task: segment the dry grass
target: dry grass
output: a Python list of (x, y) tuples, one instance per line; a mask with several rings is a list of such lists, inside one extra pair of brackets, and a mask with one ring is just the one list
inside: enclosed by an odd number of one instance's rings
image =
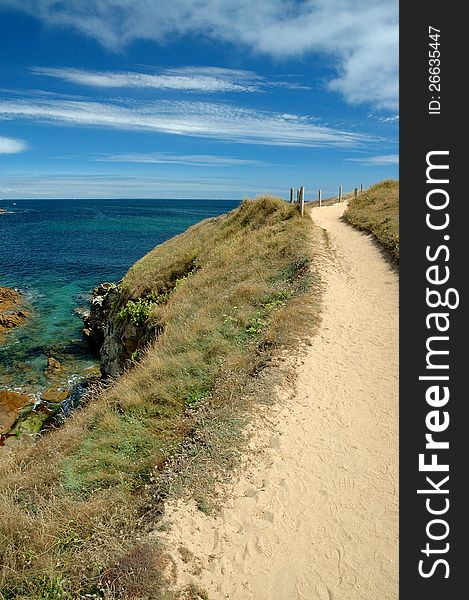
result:
[(399, 181), (389, 179), (372, 186), (356, 198), (351, 200), (348, 208), (344, 215), (347, 221), (359, 229), (371, 232), (378, 241), (386, 250), (395, 262), (399, 263)]
[(172, 598), (165, 590), (164, 561), (157, 548), (138, 540), (148, 528), (153, 528), (166, 495), (190, 487), (203, 510), (211, 510), (211, 486), (219, 473), (236, 463), (248, 405), (254, 395), (267, 396), (274, 382), (259, 375), (276, 353), (310, 334), (319, 322), (321, 287), (315, 264), (315, 252), (322, 252), (322, 235), (308, 217), (301, 219), (296, 208), (270, 196), (246, 202), (227, 215), (205, 221), (155, 249), (128, 271), (116, 310), (150, 294), (167, 294), (165, 302), (154, 305), (147, 320), (148, 327), (158, 326), (161, 334), (133, 368), (112, 385), (96, 394), (59, 429), (44, 436), (32, 449), (19, 449), (0, 464), (0, 599), (71, 600), (87, 597), (136, 600)]

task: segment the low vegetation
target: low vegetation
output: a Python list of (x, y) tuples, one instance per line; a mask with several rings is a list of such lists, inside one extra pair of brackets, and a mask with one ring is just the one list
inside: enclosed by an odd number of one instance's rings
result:
[[(155, 327), (160, 332), (153, 344), (135, 358), (134, 366), (116, 381), (94, 392), (84, 407), (67, 420), (64, 426), (43, 436), (32, 448), (17, 448), (0, 459), (0, 599), (68, 600), (95, 598), (136, 600), (173, 598), (165, 586), (167, 558), (145, 533), (154, 528), (161, 514), (161, 504), (167, 495), (189, 490), (205, 513), (213, 509), (212, 486), (219, 473), (236, 464), (249, 405), (271, 394), (276, 381), (261, 374), (282, 349), (296, 347), (300, 338), (309, 336), (319, 322), (321, 283), (317, 268), (318, 257), (324, 250), (322, 230), (314, 226), (308, 215), (301, 219), (297, 208), (271, 196), (244, 201), (239, 208), (226, 215), (204, 221), (156, 248), (131, 268), (120, 286), (120, 295), (113, 310), (114, 318), (130, 320), (141, 326)], [(204, 598), (203, 591), (186, 590), (185, 598)]]
[(376, 239), (386, 250), (395, 262), (399, 263), (399, 181), (389, 179), (374, 185), (351, 201), (345, 215), (346, 220), (359, 229), (371, 232)]
[(168, 297), (168, 293), (159, 294), (155, 292), (152, 292), (147, 295), (136, 300), (129, 300), (120, 308), (115, 316), (116, 319), (123, 322), (128, 321), (132, 322), (136, 326), (143, 326), (147, 320), (153, 307), (167, 301)]

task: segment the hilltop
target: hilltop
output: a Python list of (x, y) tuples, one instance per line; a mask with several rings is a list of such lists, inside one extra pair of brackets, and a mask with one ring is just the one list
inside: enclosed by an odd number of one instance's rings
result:
[(297, 209), (278, 198), (267, 196), (244, 201), (239, 208), (225, 215), (203, 221), (158, 247), (133, 265), (118, 287), (103, 289), (108, 309), (99, 325), (98, 345), (108, 358), (116, 358), (109, 348), (120, 354), (113, 363), (121, 376), (90, 392), (86, 406), (67, 420), (63, 427), (46, 435), (32, 448), (19, 448), (4, 457), (0, 469), (0, 524), (2, 563), (0, 597), (69, 600), (106, 590), (106, 598), (158, 598), (164, 560), (157, 545), (138, 542), (142, 532), (157, 525), (163, 499), (176, 492), (189, 491), (204, 511), (209, 509), (214, 483), (237, 463), (249, 406), (271, 399), (278, 377), (266, 375), (277, 357), (313, 332), (319, 323), (321, 290), (318, 257), (325, 252), (326, 237), (308, 216), (301, 218)]

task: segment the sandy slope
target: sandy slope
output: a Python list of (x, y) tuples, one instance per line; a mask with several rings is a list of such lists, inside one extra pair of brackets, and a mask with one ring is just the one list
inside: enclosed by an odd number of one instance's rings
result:
[(155, 534), (167, 544), (174, 561), (177, 585), (194, 582), (207, 591), (210, 600), (388, 600), (397, 598), (398, 472), (398, 279), (369, 238), (340, 221), (344, 204), (313, 210), (313, 218), (329, 232), (338, 259), (326, 269), (327, 288), (322, 329), (307, 349), (294, 397), (272, 412), (273, 425), (262, 432), (263, 441), (249, 457), (220, 515), (215, 518), (206, 516), (191, 505), (180, 504), (167, 507), (166, 519), (172, 523), (171, 532)]

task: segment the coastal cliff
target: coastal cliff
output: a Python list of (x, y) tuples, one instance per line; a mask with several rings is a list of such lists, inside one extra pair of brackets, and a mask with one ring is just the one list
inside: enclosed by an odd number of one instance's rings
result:
[(132, 267), (119, 285), (112, 283), (103, 283), (93, 290), (89, 311), (83, 317), (84, 326), (83, 333), (100, 358), (101, 372), (104, 377), (119, 377), (128, 368), (138, 362), (144, 351), (163, 332), (165, 324), (164, 309), (171, 299), (175, 291), (197, 271), (202, 268), (202, 263), (205, 259), (206, 234), (221, 218), (213, 218), (192, 227), (186, 233), (169, 240), (145, 256)]
[(103, 283), (94, 289), (91, 302), (90, 311), (83, 316), (84, 326), (83, 333), (100, 358), (102, 376), (119, 377), (130, 363), (137, 358), (139, 352), (157, 336), (158, 328), (147, 323), (143, 312), (136, 316), (124, 308), (119, 308), (122, 294), (117, 285), (112, 283)]

